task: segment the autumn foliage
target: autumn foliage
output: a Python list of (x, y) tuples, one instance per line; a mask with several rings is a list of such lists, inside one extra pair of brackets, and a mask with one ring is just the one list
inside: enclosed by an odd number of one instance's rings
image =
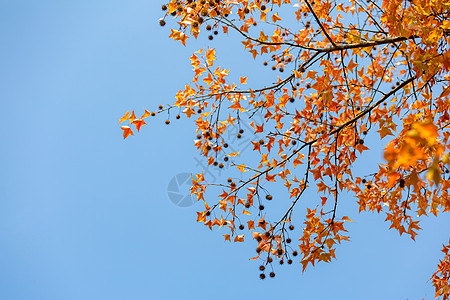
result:
[[(308, 0), (172, 0), (162, 6), (161, 26), (168, 24), (172, 27), (169, 37), (186, 45), (190, 39), (205, 34), (210, 41), (220, 34), (221, 39), (233, 35), (231, 42), (240, 42), (252, 58), (263, 57), (265, 65), (276, 71), (272, 81), (257, 86), (245, 87), (253, 72), (237, 75), (241, 79), (235, 83), (229, 79), (231, 71), (216, 64), (216, 50), (206, 46), (189, 57), (194, 73), (192, 82), (179, 91), (173, 104), (161, 106), (153, 113), (147, 111), (139, 118), (129, 112), (120, 120), (131, 123), (122, 127), (124, 139), (133, 134), (132, 125), (139, 131), (149, 116), (168, 110), (180, 111), (195, 122), (198, 134), (194, 144), (209, 165), (232, 166), (242, 173), (242, 179), (231, 178), (223, 182), (207, 182), (203, 173), (193, 175), (191, 192), (205, 204), (205, 210), (198, 213), (197, 220), (211, 229), (215, 227), (225, 229), (224, 240), (239, 242), (249, 238), (255, 240), (257, 255), (253, 258), (264, 261), (260, 270), (275, 262), (291, 264), (294, 256), (298, 257), (304, 269), (321, 261), (330, 262), (335, 256), (336, 245), (349, 239), (344, 225), (352, 220), (338, 212), (340, 197), (343, 193), (352, 193), (362, 211), (384, 213), (391, 228), (414, 239), (420, 228), (420, 217), (430, 214), (437, 215), (450, 210), (449, 182), (450, 92), (450, 2), (439, 0), (370, 0), (366, 1)], [(263, 122), (250, 122), (255, 133), (266, 135), (263, 139), (251, 141), (252, 155), (260, 162), (253, 165), (240, 159), (239, 151), (231, 152), (224, 133), (240, 126), (243, 112), (263, 114)], [(369, 133), (385, 145), (384, 158), (377, 170), (360, 178), (352, 167), (362, 153), (370, 149), (363, 142)], [(271, 219), (264, 209), (264, 202), (273, 197), (264, 187), (267, 182), (275, 182), (286, 188), (291, 198), (289, 206), (279, 219)], [(443, 248), (444, 257), (430, 281), (436, 289), (436, 297), (449, 298), (450, 257), (448, 245)], [(312, 207), (308, 208), (301, 227), (293, 213), (306, 189), (316, 189), (319, 193)], [(301, 229), (301, 238), (295, 241), (289, 237), (289, 231)]]

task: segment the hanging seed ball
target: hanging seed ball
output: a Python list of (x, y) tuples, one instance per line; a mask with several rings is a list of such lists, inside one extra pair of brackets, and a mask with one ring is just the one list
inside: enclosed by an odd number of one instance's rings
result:
[(272, 200), (272, 196), (270, 195), (266, 195), (266, 199), (268, 200)]
[(364, 140), (363, 139), (359, 139), (358, 143), (361, 145), (365, 144), (364, 143)]
[(155, 116), (156, 114), (157, 113), (153, 112), (152, 111), (151, 116)]
[(167, 10), (167, 6), (166, 5), (162, 5), (161, 9), (163, 10), (161, 11), (166, 11)]
[(259, 139), (259, 144), (262, 145), (265, 143), (263, 139), (261, 139), (260, 141)]
[(264, 206), (262, 205), (260, 205), (259, 208), (259, 210), (264, 210)]
[(176, 119), (180, 119), (180, 115), (176, 115)]
[(270, 272), (269, 276), (272, 278), (276, 277), (275, 276), (275, 273), (274, 272)]
[(228, 144), (226, 143), (222, 146), (225, 148), (229, 147), (228, 146)]
[(197, 28), (199, 24), (197, 23), (199, 22), (193, 22), (192, 25), (192, 27)]
[(282, 67), (280, 67), (279, 70), (280, 72), (284, 72), (284, 68)]
[(404, 188), (405, 184), (405, 180), (404, 179), (400, 179), (400, 180), (399, 184), (401, 188)]
[(291, 231), (294, 230), (294, 226), (292, 225), (290, 225), (289, 228)]
[(362, 179), (362, 183), (365, 184), (366, 183), (366, 179)]
[(206, 30), (210, 31), (212, 29), (211, 25), (207, 25), (206, 28)]
[(198, 138), (196, 139), (201, 139), (202, 137), (201, 133), (200, 135), (199, 133), (196, 137)]
[(247, 14), (251, 11), (246, 7), (244, 10), (244, 13)]
[[(298, 82), (297, 81), (296, 86), (300, 86), (300, 83)], [(304, 70), (304, 69), (303, 68), (303, 70)]]
[(167, 125), (169, 125), (170, 124), (170, 120), (166, 120), (165, 123)]
[(261, 236), (257, 236), (256, 240), (259, 242), (261, 242), (262, 239)]
[(266, 6), (265, 5), (261, 5), (260, 9), (261, 7), (261, 10), (266, 10)]
[(232, 182), (232, 178), (228, 178), (227, 180), (230, 184)]
[(284, 260), (282, 258), (279, 262), (280, 265), (283, 265), (284, 264)]
[(289, 101), (292, 103), (296, 102), (294, 101), (296, 100), (292, 97), (290, 97)]
[(241, 128), (239, 131), (240, 134), (243, 134), (244, 132), (243, 128), (242, 130)]
[(239, 139), (243, 136), (241, 134), (237, 134), (237, 138)]
[(239, 227), (240, 230), (244, 230), (245, 226), (244, 228), (244, 225), (241, 224)]
[(160, 110), (162, 110), (163, 109), (163, 105), (159, 105), (158, 108)]
[(307, 89), (311, 88), (311, 86), (309, 82), (306, 86)]
[(213, 33), (214, 35), (218, 35), (218, 31), (214, 31)]
[(163, 20), (160, 20), (159, 22), (160, 26), (165, 26), (166, 24), (167, 23)]
[(367, 135), (367, 131), (363, 131), (363, 135)]
[(213, 40), (213, 36), (211, 35), (209, 35), (208, 38), (209, 40)]
[(232, 182), (229, 184), (233, 187), (237, 186), (236, 185), (236, 183)]
[(297, 251), (293, 251), (292, 254), (293, 256), (297, 256), (298, 254), (298, 252)]
[(277, 250), (277, 254), (281, 256), (283, 254), (283, 250), (280, 248), (278, 249)]
[(221, 162), (219, 165), (219, 168), (223, 168), (224, 166), (223, 162), (222, 164)]
[(253, 26), (257, 26), (257, 22), (253, 22), (252, 26), (253, 24)]
[(272, 257), (268, 257), (267, 261), (270, 263), (274, 262), (273, 261), (273, 258)]
[(246, 209), (250, 208), (250, 204), (248, 203), (246, 203), (245, 206), (245, 208), (248, 208)]
[(174, 10), (171, 14), (172, 16), (176, 16), (177, 12), (175, 11)]
[(369, 184), (367, 185), (367, 189), (371, 189), (372, 186)]
[(210, 151), (211, 150), (211, 146), (209, 144), (206, 148), (207, 151)]
[(215, 166), (219, 165), (218, 164), (218, 162), (216, 161), (212, 164)]
[(276, 66), (272, 66), (272, 70), (276, 70)]
[(262, 273), (259, 275), (260, 279), (264, 280), (266, 278), (265, 274)]
[(224, 220), (223, 225), (227, 225), (228, 223), (229, 222), (225, 221)]
[(292, 140), (291, 143), (292, 145), (296, 145), (297, 142), (294, 140)]
[(228, 162), (227, 161), (230, 159), (228, 157), (224, 157), (224, 161)]
[(203, 110), (199, 109), (198, 108), (197, 113), (201, 114), (203, 112), (201, 111)]
[(261, 248), (259, 247), (257, 247), (256, 250), (257, 253), (260, 253), (261, 252)]
[(268, 238), (270, 237), (270, 232), (265, 232), (264, 235), (267, 239)]
[(269, 65), (268, 64), (267, 61), (264, 61), (263, 64), (265, 66)]
[(266, 266), (263, 265), (259, 266), (259, 270), (262, 271), (266, 270), (265, 269), (265, 267)]
[(291, 239), (289, 238), (287, 238), (286, 241), (286, 243), (291, 243)]
[(292, 264), (292, 260), (290, 258), (287, 262), (288, 264)]

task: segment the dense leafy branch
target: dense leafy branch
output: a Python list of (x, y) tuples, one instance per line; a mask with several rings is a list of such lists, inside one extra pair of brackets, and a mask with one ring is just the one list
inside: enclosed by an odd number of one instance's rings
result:
[[(229, 167), (240, 173), (239, 178), (228, 178), (225, 183), (212, 182), (204, 173), (193, 175), (191, 193), (205, 203), (205, 210), (198, 213), (197, 220), (210, 228), (226, 230), (224, 237), (227, 241), (244, 242), (246, 228), (256, 242), (257, 259), (262, 260), (260, 278), (265, 279), (266, 266), (271, 265), (270, 277), (274, 277), (273, 262), (292, 264), (297, 255), (303, 269), (320, 261), (330, 262), (335, 256), (336, 245), (347, 238), (344, 223), (352, 221), (337, 210), (341, 193), (354, 194), (361, 211), (384, 212), (392, 228), (415, 239), (421, 216), (431, 213), (437, 215), (450, 210), (449, 181), (450, 61), (450, 4), (435, 0), (398, 0), (368, 1), (302, 0), (294, 4), (289, 0), (171, 0), (162, 8), (166, 15), (159, 21), (163, 27), (171, 15), (176, 21), (169, 37), (185, 45), (189, 37), (197, 38), (206, 31), (209, 41), (229, 33), (231, 41), (240, 41), (253, 58), (264, 57), (264, 65), (275, 71), (288, 72), (284, 79), (271, 75), (269, 83), (250, 88), (244, 88), (253, 72), (240, 76), (238, 84), (228, 76), (231, 71), (217, 65), (215, 49), (209, 48), (195, 52), (190, 58), (194, 73), (193, 81), (177, 93), (175, 103), (162, 105), (154, 112), (147, 111), (139, 118), (128, 112), (120, 121), (129, 121), (128, 126), (122, 126), (124, 138), (133, 134), (132, 125), (139, 131), (146, 118), (165, 111), (178, 110), (189, 118), (196, 118), (197, 136), (194, 144), (210, 167), (222, 168)], [(392, 140), (384, 142), (384, 161), (379, 162), (378, 170), (364, 175), (354, 168), (356, 160), (370, 149), (364, 144), (367, 136), (382, 141), (387, 136), (392, 136)], [(447, 300), (450, 295), (448, 245), (443, 250), (445, 257), (431, 279), (437, 295)], [(291, 203), (280, 212), (266, 211), (264, 203), (274, 198), (267, 187), (270, 181), (284, 186)], [(291, 234), (298, 222), (293, 213), (302, 203), (307, 209), (299, 239), (293, 242)], [(307, 189), (317, 194), (313, 204), (301, 202)], [(245, 114), (249, 117), (251, 132), (244, 132)], [(245, 136), (254, 134), (243, 143), (233, 143), (230, 134), (242, 141)], [(252, 146), (252, 154), (244, 155), (238, 152)]]

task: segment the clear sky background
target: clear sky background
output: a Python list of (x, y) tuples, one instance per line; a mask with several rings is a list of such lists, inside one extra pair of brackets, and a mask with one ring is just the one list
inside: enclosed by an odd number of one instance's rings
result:
[[(163, 123), (167, 116), (157, 116), (136, 136), (123, 140), (118, 120), (128, 109), (135, 109), (138, 116), (144, 109), (155, 110), (157, 105), (173, 102), (175, 93), (193, 78), (188, 57), (208, 40), (203, 35), (197, 43), (190, 38), (188, 48), (169, 39), (169, 26), (161, 28), (157, 21), (162, 15), (161, 2), (152, 0), (0, 1), (0, 110), (2, 114), (2, 137), (0, 144), (0, 299), (267, 299), (271, 297), (286, 299), (431, 299), (434, 295), (429, 279), (441, 257), (442, 244), (448, 241), (450, 220), (449, 215), (425, 218), (416, 242), (389, 229), (383, 215), (365, 213), (357, 214), (357, 205), (351, 196), (343, 197), (340, 215), (347, 215), (356, 222), (347, 226), (352, 240), (337, 248), (337, 259), (330, 264), (321, 264), (302, 273), (297, 260), (292, 266), (275, 266), (275, 279), (259, 280), (258, 262), (247, 260), (255, 254), (255, 242), (232, 244), (223, 241), (222, 233), (213, 232), (196, 222), (196, 211), (203, 208), (201, 202), (183, 209), (168, 200), (167, 185), (179, 173), (201, 170), (194, 159), (198, 157), (193, 146), (195, 124), (184, 117), (168, 126)], [(220, 36), (208, 45), (216, 47), (220, 64), (249, 76), (249, 84), (261, 84), (264, 73), (260, 63), (254, 67), (251, 57), (235, 39), (235, 44)], [(381, 156), (381, 151), (375, 151), (358, 162), (362, 174), (372, 172)], [(376, 140), (367, 140), (367, 146), (376, 148)], [(301, 217), (298, 213), (296, 227), (300, 229)]]

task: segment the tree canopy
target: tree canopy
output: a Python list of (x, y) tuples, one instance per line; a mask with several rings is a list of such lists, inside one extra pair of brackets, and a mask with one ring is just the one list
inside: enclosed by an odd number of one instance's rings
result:
[[(260, 267), (262, 280), (266, 277), (264, 270), (269, 263), (292, 264), (292, 258), (297, 255), (304, 269), (321, 261), (329, 262), (334, 258), (337, 245), (349, 239), (344, 225), (352, 220), (337, 210), (342, 193), (352, 194), (361, 211), (384, 213), (391, 228), (414, 239), (420, 228), (421, 217), (431, 214), (437, 216), (450, 210), (449, 188), (450, 86), (450, 2), (439, 0), (351, 0), (347, 1), (327, 0), (173, 0), (162, 6), (161, 27), (169, 24), (172, 28), (169, 37), (184, 44), (204, 33), (210, 41), (219, 33), (226, 37), (232, 31), (239, 34), (229, 42), (240, 42), (253, 58), (263, 57), (265, 66), (276, 71), (272, 81), (247, 88), (247, 79), (253, 75), (251, 69), (236, 82), (229, 79), (230, 70), (217, 65), (215, 48), (206, 47), (192, 54), (190, 60), (194, 73), (193, 80), (179, 91), (173, 104), (161, 106), (153, 112), (147, 111), (140, 117), (128, 112), (119, 121), (130, 123), (122, 127), (124, 139), (140, 130), (147, 117), (171, 110), (179, 111), (195, 121), (197, 127), (195, 145), (209, 165), (235, 167), (242, 175), (241, 179), (229, 178), (224, 182), (209, 182), (202, 173), (193, 175), (191, 193), (205, 203), (205, 210), (198, 212), (197, 220), (210, 228), (223, 227), (225, 240), (239, 242), (249, 237), (256, 244), (257, 258), (263, 262)], [(250, 122), (253, 132), (265, 135), (259, 140), (250, 141), (256, 163), (240, 160), (239, 149), (233, 152), (224, 134), (238, 128), (237, 139), (244, 133), (240, 125), (244, 111), (251, 116), (259, 112), (264, 118)], [(360, 156), (369, 149), (364, 142), (369, 133), (379, 139), (384, 148), (384, 158), (373, 173), (358, 176), (354, 166)], [(443, 257), (431, 279), (437, 297), (448, 300), (450, 293), (450, 241), (443, 241)], [(287, 189), (291, 203), (278, 219), (271, 218), (263, 205), (273, 197), (264, 186), (268, 182), (275, 182)], [(292, 215), (308, 188), (319, 192), (313, 204), (302, 218)], [(301, 238), (293, 241), (288, 234), (302, 223)]]

